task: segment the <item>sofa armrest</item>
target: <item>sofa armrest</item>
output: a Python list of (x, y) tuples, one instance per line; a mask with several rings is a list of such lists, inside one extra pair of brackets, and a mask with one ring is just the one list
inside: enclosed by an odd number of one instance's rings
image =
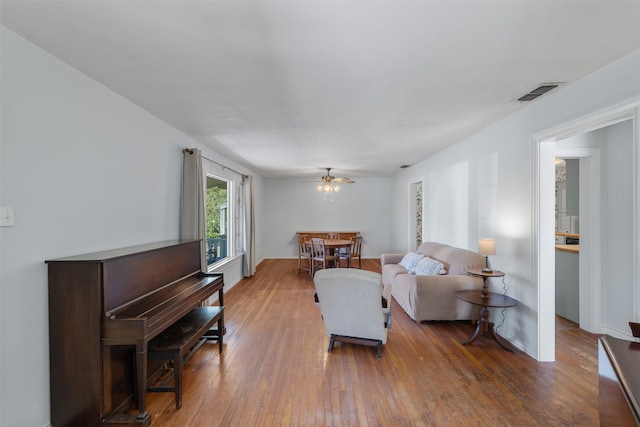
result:
[(387, 304), (385, 308), (389, 308), (391, 304), (391, 285), (389, 284), (382, 284), (383, 287), (382, 294), (383, 299), (387, 302)]
[(395, 253), (383, 253), (385, 254), (381, 254), (381, 265), (390, 264), (398, 264), (404, 258), (405, 254)]

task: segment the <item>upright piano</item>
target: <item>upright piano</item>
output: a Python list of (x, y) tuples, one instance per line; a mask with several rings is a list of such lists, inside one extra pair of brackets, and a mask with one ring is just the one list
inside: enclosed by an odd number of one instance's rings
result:
[(53, 427), (68, 426), (129, 425), (150, 426), (150, 416), (146, 409), (146, 392), (148, 376), (147, 345), (149, 341), (216, 292), (223, 306), (223, 278), (221, 274), (207, 274), (200, 271), (200, 240), (174, 240), (45, 261), (48, 265), (51, 421)]
[(599, 402), (600, 426), (640, 426), (640, 343), (617, 338), (604, 334), (598, 341)]

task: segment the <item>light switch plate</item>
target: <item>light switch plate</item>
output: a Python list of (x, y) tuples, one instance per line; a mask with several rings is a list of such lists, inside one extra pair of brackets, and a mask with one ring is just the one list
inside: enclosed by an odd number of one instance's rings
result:
[(14, 207), (6, 207), (2, 206), (4, 207), (0, 207), (0, 227), (4, 227), (13, 226), (15, 225), (14, 211)]

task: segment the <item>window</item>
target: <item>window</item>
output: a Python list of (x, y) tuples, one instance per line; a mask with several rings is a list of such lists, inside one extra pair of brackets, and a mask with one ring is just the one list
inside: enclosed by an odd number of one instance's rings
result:
[(225, 258), (230, 254), (229, 247), (228, 212), (229, 214), (229, 184), (227, 180), (209, 175), (207, 175), (207, 182), (205, 200), (205, 212), (207, 228), (206, 232), (207, 240), (207, 264), (210, 265), (220, 260)]
[(209, 271), (224, 267), (220, 265), (232, 260), (243, 253), (242, 191), (243, 181), (243, 175), (221, 164), (203, 157), (203, 178), (205, 194), (206, 253), (207, 263)]
[(211, 265), (230, 256), (234, 255), (232, 248), (233, 234), (233, 223), (230, 219), (230, 211), (232, 191), (232, 182), (224, 178), (206, 174), (206, 193), (205, 197), (207, 254), (207, 264)]

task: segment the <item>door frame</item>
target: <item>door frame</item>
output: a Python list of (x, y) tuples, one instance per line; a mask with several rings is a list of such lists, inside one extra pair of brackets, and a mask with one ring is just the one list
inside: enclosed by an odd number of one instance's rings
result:
[[(531, 271), (531, 301), (535, 302), (538, 316), (532, 336), (537, 337), (537, 350), (536, 359), (540, 361), (555, 361), (555, 257), (554, 232), (555, 228), (554, 207), (554, 193), (556, 141), (632, 119), (633, 123), (634, 164), (633, 171), (633, 218), (634, 223), (633, 272), (633, 316), (636, 321), (640, 316), (640, 290), (638, 284), (638, 273), (640, 265), (640, 197), (637, 192), (640, 187), (640, 136), (638, 130), (640, 119), (640, 99), (636, 99), (588, 116), (572, 121), (533, 135), (531, 140), (532, 156), (532, 227), (531, 252), (532, 256)], [(591, 252), (585, 263), (594, 263), (595, 252), (599, 259), (599, 241), (597, 250)], [(598, 324), (593, 326), (595, 333), (601, 329), (601, 319), (598, 319)], [(597, 303), (601, 299), (591, 298), (591, 309)], [(600, 281), (601, 271), (597, 269), (596, 273)], [(594, 229), (592, 221), (590, 232)]]

